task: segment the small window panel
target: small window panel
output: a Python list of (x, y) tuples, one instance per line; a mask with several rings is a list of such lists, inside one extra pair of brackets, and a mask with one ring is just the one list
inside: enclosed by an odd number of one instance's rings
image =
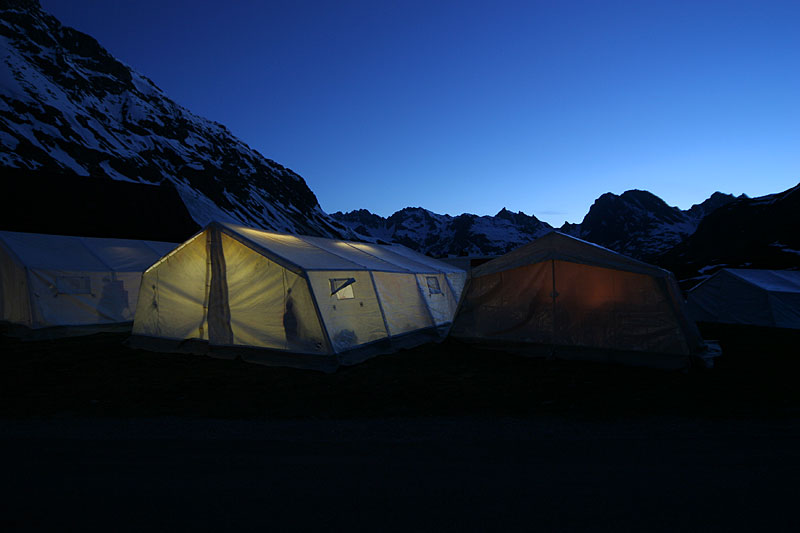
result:
[(331, 289), (331, 296), (336, 295), (338, 300), (353, 299), (354, 297), (353, 284), (357, 281), (353, 278), (340, 278), (338, 279), (330, 279)]
[(59, 294), (91, 294), (91, 281), (90, 277), (78, 276), (58, 276), (56, 279), (56, 289)]
[(439, 284), (439, 280), (435, 277), (430, 277), (426, 277), (427, 284), (430, 295), (437, 294), (442, 294), (442, 292)]

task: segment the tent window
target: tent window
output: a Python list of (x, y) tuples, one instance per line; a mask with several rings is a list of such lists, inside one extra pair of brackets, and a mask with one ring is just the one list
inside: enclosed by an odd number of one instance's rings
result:
[(426, 277), (427, 284), (430, 295), (437, 294), (442, 294), (442, 292), (439, 284), (439, 280), (435, 277), (430, 277)]
[(56, 289), (59, 294), (91, 294), (91, 281), (90, 277), (78, 276), (58, 276), (56, 279)]
[(354, 298), (353, 285), (356, 280), (353, 278), (339, 278), (337, 279), (330, 279), (331, 289), (331, 296), (336, 295), (337, 299), (341, 300)]

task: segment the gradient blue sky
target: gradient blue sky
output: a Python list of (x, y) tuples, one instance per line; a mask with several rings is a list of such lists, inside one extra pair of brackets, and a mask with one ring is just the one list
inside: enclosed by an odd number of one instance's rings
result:
[(385, 216), (406, 206), (419, 206), (441, 213), (496, 214), (502, 207), (531, 214), (554, 225), (580, 221), (599, 194), (636, 188), (650, 190), (671, 205), (687, 208), (717, 191), (756, 196), (789, 188), (800, 182), (800, 1), (532, 1), (526, 2), (352, 1), (40, 0), (43, 7), (63, 22), (97, 38), (111, 53), (145, 75), (191, 111), (222, 123), (252, 147), (304, 176), (326, 212), (364, 208)]

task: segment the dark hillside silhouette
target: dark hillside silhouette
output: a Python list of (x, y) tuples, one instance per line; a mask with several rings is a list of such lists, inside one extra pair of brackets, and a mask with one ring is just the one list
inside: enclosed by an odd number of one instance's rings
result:
[(35, 171), (3, 167), (0, 171), (3, 194), (0, 194), (0, 230), (53, 234), (183, 242), (199, 230), (199, 226), (194, 222), (175, 188), (168, 184), (158, 186), (111, 180), (107, 178), (94, 178), (64, 173)]

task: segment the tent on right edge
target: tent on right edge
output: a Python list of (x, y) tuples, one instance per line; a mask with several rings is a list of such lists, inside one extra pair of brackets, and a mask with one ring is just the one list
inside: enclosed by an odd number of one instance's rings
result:
[(701, 354), (705, 348), (695, 324), (687, 316), (679, 288), (671, 272), (555, 231), (511, 252), (475, 268), (451, 332), (453, 337), (527, 355), (604, 361), (669, 369), (687, 369), (695, 356)]
[(688, 292), (688, 308), (691, 315), (697, 322), (713, 324), (719, 324), (800, 330), (800, 271), (723, 268)]

